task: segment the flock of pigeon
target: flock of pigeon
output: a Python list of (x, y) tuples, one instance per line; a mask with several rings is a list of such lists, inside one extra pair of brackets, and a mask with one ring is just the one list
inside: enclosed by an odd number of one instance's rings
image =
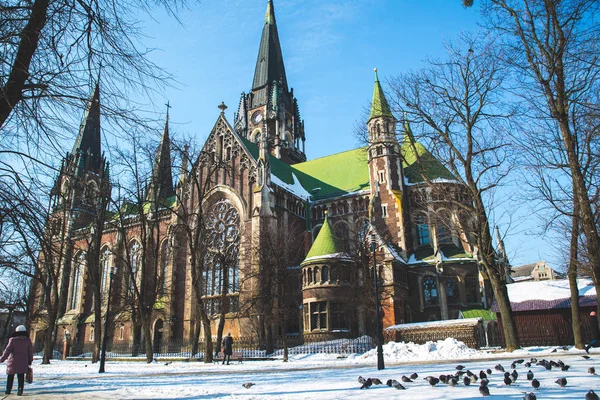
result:
[[(456, 372), (449, 374), (443, 374), (438, 377), (428, 376), (424, 378), (432, 387), (442, 383), (453, 387), (462, 384), (466, 386), (474, 386), (479, 385), (479, 391), (482, 396), (490, 396), (489, 384), (493, 373), (495, 379), (498, 374), (502, 374), (503, 385), (509, 386), (514, 384), (520, 376), (516, 369), (523, 367), (527, 369), (526, 378), (530, 383), (533, 389), (536, 390), (540, 387), (540, 382), (536, 379), (534, 374), (531, 369), (535, 366), (541, 366), (547, 371), (553, 370), (568, 371), (570, 366), (561, 361), (546, 360), (544, 359), (538, 361), (536, 358), (532, 358), (527, 362), (523, 359), (516, 360), (509, 365), (512, 372), (505, 371), (505, 368), (501, 364), (497, 364), (494, 368), (494, 372), (490, 369), (480, 370), (478, 374), (474, 373), (469, 370), (465, 370), (465, 366), (461, 365), (456, 365)], [(401, 376), (402, 383), (394, 379), (387, 380), (386, 385), (399, 390), (405, 390), (407, 386), (415, 381), (418, 377), (418, 373), (414, 373), (409, 376)], [(374, 385), (382, 385), (383, 383), (379, 378), (365, 378), (359, 375), (358, 382), (361, 386), (360, 389), (368, 389)], [(585, 396), (585, 400), (599, 400), (599, 396), (591, 389)], [(534, 392), (524, 392), (523, 400), (536, 400), (537, 398)], [(566, 377), (560, 377), (554, 382), (561, 387), (565, 387), (568, 383)], [(592, 375), (596, 374), (595, 367), (590, 367), (587, 372)], [(584, 358), (589, 359), (589, 356), (583, 356)]]

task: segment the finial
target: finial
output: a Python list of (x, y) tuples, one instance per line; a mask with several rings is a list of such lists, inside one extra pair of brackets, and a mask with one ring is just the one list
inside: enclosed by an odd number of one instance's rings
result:
[(217, 107), (221, 110), (221, 114), (224, 114), (225, 111), (228, 107), (224, 104), (223, 100), (222, 103)]
[(326, 218), (328, 214), (328, 210), (324, 210), (324, 215)]
[(377, 82), (379, 81), (378, 78), (378, 69), (376, 68), (374, 68), (375, 77), (375, 81)]

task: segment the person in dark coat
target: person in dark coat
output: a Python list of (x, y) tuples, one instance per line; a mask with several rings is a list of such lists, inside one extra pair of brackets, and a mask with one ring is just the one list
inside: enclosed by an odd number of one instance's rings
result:
[(590, 328), (592, 336), (592, 340), (585, 347), (586, 352), (589, 353), (589, 349), (593, 347), (600, 347), (600, 331), (598, 323), (597, 315), (595, 311), (590, 312), (590, 324), (591, 324)]
[(222, 364), (225, 364), (226, 360), (228, 365), (231, 358), (232, 353), (233, 339), (230, 332), (229, 332), (225, 338), (224, 337), (222, 343), (223, 351), (224, 355)]
[(10, 394), (13, 386), (15, 373), (18, 378), (18, 390), (17, 395), (21, 396), (24, 388), (24, 379), (29, 367), (33, 361), (33, 348), (32, 343), (27, 334), (25, 326), (19, 325), (9, 341), (0, 359), (0, 363), (6, 361), (7, 383), (5, 394)]

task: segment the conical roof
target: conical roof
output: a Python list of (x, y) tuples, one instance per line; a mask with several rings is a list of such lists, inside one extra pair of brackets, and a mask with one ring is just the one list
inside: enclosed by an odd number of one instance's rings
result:
[(157, 199), (164, 199), (174, 195), (175, 194), (173, 186), (172, 173), (170, 154), (169, 120), (168, 111), (160, 144), (157, 150), (155, 163), (153, 167), (151, 190), (156, 192), (155, 194)]
[(252, 88), (257, 89), (261, 88), (274, 81), (283, 83), (283, 89), (287, 92), (288, 88), (283, 59), (278, 33), (275, 17), (273, 2), (270, 0), (268, 2), (264, 25), (261, 39)]
[(73, 148), (72, 154), (82, 153), (86, 153), (90, 156), (88, 167), (93, 170), (98, 170), (100, 167), (101, 145), (100, 116), (100, 90), (98, 81), (95, 86), (94, 92), (88, 102), (80, 127), (79, 133)]
[(375, 79), (373, 95), (370, 113), (369, 120), (379, 117), (393, 117), (391, 110), (386, 99), (378, 78), (377, 69), (375, 69)]
[(323, 257), (330, 257), (337, 256), (341, 258), (348, 258), (348, 255), (345, 253), (342, 241), (334, 235), (327, 217), (326, 215), (323, 225), (311, 247), (310, 251), (308, 253), (304, 262), (309, 261), (307, 260)]

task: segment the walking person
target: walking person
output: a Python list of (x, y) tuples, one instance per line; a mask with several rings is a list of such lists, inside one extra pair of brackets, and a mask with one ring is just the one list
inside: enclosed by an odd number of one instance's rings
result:
[(229, 365), (232, 353), (233, 339), (231, 335), (231, 332), (228, 332), (227, 336), (223, 339), (222, 344), (224, 356), (222, 365), (223, 363), (224, 365), (227, 359), (227, 365)]
[(0, 359), (0, 363), (6, 361), (7, 382), (5, 394), (10, 394), (12, 389), (15, 373), (18, 379), (18, 388), (17, 395), (20, 396), (23, 394), (25, 375), (33, 361), (33, 348), (32, 343), (27, 334), (25, 326), (19, 325), (9, 341)]
[(591, 335), (592, 339), (589, 344), (585, 345), (585, 349), (587, 353), (589, 353), (589, 349), (593, 347), (600, 347), (600, 332), (597, 315), (595, 311), (590, 312), (590, 323)]

